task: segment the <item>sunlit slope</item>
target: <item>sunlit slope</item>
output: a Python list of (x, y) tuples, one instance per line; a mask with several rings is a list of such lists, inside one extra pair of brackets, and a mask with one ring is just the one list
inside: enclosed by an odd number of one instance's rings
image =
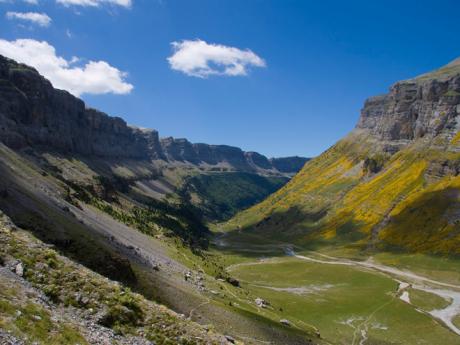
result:
[(283, 188), (259, 204), (237, 215), (225, 226), (229, 229), (242, 229), (259, 233), (268, 238), (313, 246), (325, 244), (354, 246), (364, 250), (380, 249), (405, 250), (446, 254), (460, 254), (460, 145), (457, 120), (460, 110), (460, 71), (455, 67), (450, 78), (444, 73), (440, 80), (438, 71), (412, 80), (395, 84), (388, 95), (372, 98), (366, 102), (357, 129), (318, 157), (312, 160)]

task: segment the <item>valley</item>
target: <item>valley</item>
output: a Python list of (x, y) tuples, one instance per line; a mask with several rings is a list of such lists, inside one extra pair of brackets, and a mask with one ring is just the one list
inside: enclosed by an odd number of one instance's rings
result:
[(458, 59), (437, 70), (393, 84), (387, 94), (367, 99), (357, 125), (350, 133), (320, 155), (311, 159), (299, 157), (270, 158), (227, 145), (193, 144), (186, 139), (160, 138), (158, 131), (130, 126), (123, 120), (87, 107), (82, 100), (54, 87), (33, 68), (0, 56), (0, 309), (0, 335), (11, 344), (173, 344), (406, 345), (454, 345), (460, 343), (460, 63)]
[[(295, 327), (318, 330), (322, 338), (336, 344), (457, 344), (459, 327), (452, 323), (454, 316), (459, 314), (459, 299), (460, 285), (453, 283), (458, 282), (460, 261), (431, 258), (420, 255), (400, 256), (396, 254), (368, 257), (348, 251), (341, 252), (331, 248), (313, 252), (285, 243), (265, 243), (260, 237), (255, 245), (247, 245), (255, 240), (243, 233), (224, 235), (216, 242), (216, 250), (226, 252), (223, 261), (228, 265), (226, 269), (229, 274), (239, 280), (242, 286), (250, 291), (250, 295), (267, 300), (267, 307), (257, 309), (261, 314), (268, 315), (275, 320), (286, 318)], [(411, 272), (403, 262), (408, 261), (418, 262), (410, 268), (424, 273)], [(450, 276), (448, 280), (438, 279), (441, 275)], [(419, 331), (424, 329), (430, 329), (430, 335)], [(431, 270), (422, 270), (428, 266)]]

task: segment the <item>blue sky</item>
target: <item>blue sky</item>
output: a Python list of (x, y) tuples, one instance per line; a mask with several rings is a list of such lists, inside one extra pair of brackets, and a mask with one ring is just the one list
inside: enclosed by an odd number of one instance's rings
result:
[[(128, 123), (159, 130), (161, 136), (185, 137), (194, 142), (232, 145), (271, 156), (303, 155), (314, 156), (326, 149), (354, 127), (365, 98), (385, 92), (393, 82), (415, 76), (443, 65), (460, 55), (460, 27), (458, 23), (460, 4), (457, 0), (420, 1), (378, 1), (198, 0), (37, 0), (38, 4), (30, 4), (24, 0), (0, 0), (0, 38), (7, 53), (12, 52), (13, 42), (19, 38), (48, 43), (45, 48), (54, 47), (56, 56), (64, 58), (68, 68), (82, 68), (91, 61), (105, 63), (92, 65), (96, 72), (88, 73), (71, 86), (91, 106), (125, 119)], [(230, 47), (238, 48), (237, 54), (254, 55), (236, 76), (225, 75), (222, 68), (211, 62), (208, 67), (221, 71), (204, 77), (189, 75), (183, 70), (173, 70), (167, 59), (175, 53), (171, 42), (195, 41), (200, 39), (213, 49), (212, 44), (221, 45), (222, 54), (235, 53)], [(19, 14), (28, 12), (38, 13), (49, 17), (31, 20), (20, 18)], [(97, 75), (114, 73), (110, 80), (98, 80)], [(42, 50), (32, 46), (35, 60)]]

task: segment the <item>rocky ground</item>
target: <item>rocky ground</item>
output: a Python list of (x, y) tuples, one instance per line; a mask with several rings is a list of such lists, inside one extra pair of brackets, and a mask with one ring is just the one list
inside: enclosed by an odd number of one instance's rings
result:
[(228, 344), (235, 341), (231, 338), (227, 338), (186, 319), (163, 306), (153, 303), (115, 282), (109, 280), (61, 256), (48, 246), (34, 238), (28, 233), (15, 227), (5, 216), (1, 215), (0, 226), (1, 259), (0, 274), (0, 344), (127, 344), (131, 345), (162, 344)]

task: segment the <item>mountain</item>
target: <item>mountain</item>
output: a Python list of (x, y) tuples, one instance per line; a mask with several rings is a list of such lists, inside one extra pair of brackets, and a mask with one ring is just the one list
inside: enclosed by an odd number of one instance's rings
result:
[(369, 98), (365, 103), (358, 123), (353, 131), (322, 154), (308, 162), (304, 167), (288, 184), (259, 204), (239, 214), (226, 225), (230, 228), (243, 228), (269, 238), (288, 241), (306, 246), (331, 245), (344, 245), (362, 250), (398, 250), (449, 255), (460, 255), (460, 58), (441, 68), (415, 78), (395, 83), (387, 94)]
[(298, 157), (290, 157), (270, 160), (260, 154), (253, 152), (245, 152), (238, 148), (224, 145), (193, 144), (185, 139), (164, 138), (160, 139), (157, 131), (128, 126), (125, 121), (117, 117), (111, 117), (97, 110), (86, 108), (84, 102), (65, 91), (54, 89), (50, 83), (33, 69), (0, 56), (0, 90), (1, 104), (0, 113), (1, 139), (7, 146), (17, 149), (30, 145), (50, 147), (61, 152), (112, 158), (125, 158), (147, 160), (163, 160), (172, 164), (176, 162), (187, 163), (205, 168), (220, 168), (231, 171), (261, 172), (266, 174), (295, 173), (302, 167), (307, 159)]
[[(181, 198), (187, 199), (202, 210), (210, 221), (226, 219), (244, 207), (248, 207), (261, 200), (286, 183), (293, 174), (300, 170), (308, 159), (299, 157), (274, 158), (270, 159), (256, 152), (245, 152), (239, 148), (223, 145), (194, 144), (185, 139), (161, 138), (156, 130), (143, 129), (127, 125), (124, 120), (85, 106), (84, 102), (65, 91), (54, 89), (52, 85), (32, 68), (0, 56), (0, 141), (14, 150), (22, 150), (32, 147), (35, 151), (48, 152), (53, 151), (54, 155), (75, 156), (92, 161), (92, 165), (97, 165), (98, 174), (113, 180), (126, 179), (143, 194), (156, 199), (177, 198), (176, 191), (181, 190)], [(250, 199), (236, 195), (232, 200), (221, 200), (222, 206), (228, 210), (224, 218), (215, 212), (208, 212), (205, 204), (209, 204), (206, 190), (201, 196), (199, 200), (187, 193), (194, 181), (193, 177), (206, 174), (208, 180), (215, 180), (214, 185), (222, 180), (216, 173), (226, 173), (226, 181), (232, 181), (232, 185), (225, 184), (217, 187), (225, 193), (234, 186), (259, 190), (257, 198)], [(248, 173), (256, 176), (242, 179), (240, 175), (230, 173)]]

